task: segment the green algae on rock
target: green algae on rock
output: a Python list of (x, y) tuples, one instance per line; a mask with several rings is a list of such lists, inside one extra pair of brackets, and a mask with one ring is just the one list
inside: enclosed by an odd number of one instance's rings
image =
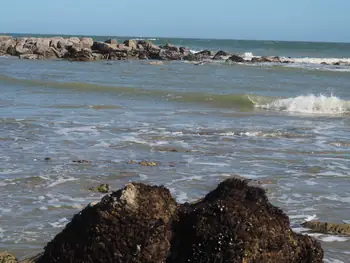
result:
[(18, 262), (15, 256), (14, 256), (7, 252), (0, 252), (0, 263), (16, 263)]
[(310, 229), (317, 232), (328, 234), (332, 234), (349, 235), (350, 237), (350, 224), (331, 223), (327, 222), (311, 221), (306, 222), (302, 223), (302, 226)]
[(110, 188), (109, 184), (100, 184), (99, 186), (95, 187), (93, 187), (89, 188), (90, 191), (95, 192), (104, 193), (108, 193)]

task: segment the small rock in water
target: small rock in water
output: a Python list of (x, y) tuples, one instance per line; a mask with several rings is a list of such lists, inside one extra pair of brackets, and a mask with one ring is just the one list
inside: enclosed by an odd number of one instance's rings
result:
[(138, 165), (145, 166), (157, 166), (157, 163), (152, 161), (142, 161), (138, 163), (140, 164)]
[(108, 193), (110, 188), (109, 184), (102, 184), (96, 187), (93, 187), (89, 188), (90, 191), (102, 193)]
[(86, 164), (91, 164), (92, 162), (88, 160), (74, 160), (71, 162), (75, 163)]
[(43, 160), (47, 161), (52, 160), (50, 157), (47, 157)]
[(7, 252), (1, 252), (0, 255), (0, 263), (16, 263), (18, 262), (15, 256), (12, 255)]
[(302, 222), (302, 226), (310, 229), (314, 231), (326, 234), (333, 234), (350, 235), (350, 224), (344, 224), (315, 221), (308, 221), (303, 223)]

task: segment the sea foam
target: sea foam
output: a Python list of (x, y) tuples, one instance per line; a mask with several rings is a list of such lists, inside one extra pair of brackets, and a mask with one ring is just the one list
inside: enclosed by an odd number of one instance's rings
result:
[(331, 95), (332, 96), (316, 95), (310, 94), (310, 95), (287, 98), (281, 99), (277, 99), (265, 104), (255, 104), (254, 107), (259, 108), (270, 110), (284, 111), (289, 112), (315, 114), (332, 114), (330, 115), (339, 114), (344, 114), (350, 112), (350, 101), (342, 100), (335, 96)]

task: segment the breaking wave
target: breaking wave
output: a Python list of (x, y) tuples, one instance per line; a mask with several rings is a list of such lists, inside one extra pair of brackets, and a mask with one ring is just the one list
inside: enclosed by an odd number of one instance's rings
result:
[(255, 104), (254, 107), (258, 108), (270, 110), (292, 112), (298, 113), (319, 114), (330, 114), (332, 115), (337, 114), (341, 114), (350, 113), (350, 101), (342, 100), (335, 96), (331, 95), (332, 96), (317, 95), (309, 94), (311, 95), (292, 97), (293, 98), (276, 99), (269, 103), (265, 104)]

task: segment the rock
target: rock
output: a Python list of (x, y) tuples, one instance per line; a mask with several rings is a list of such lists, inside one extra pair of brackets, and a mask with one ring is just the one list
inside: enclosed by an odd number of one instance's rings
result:
[(170, 50), (166, 50), (162, 49), (158, 54), (158, 58), (156, 59), (165, 60), (182, 60), (184, 56), (183, 55), (183, 54), (177, 51)]
[(117, 45), (118, 49), (129, 51), (133, 50), (132, 49), (132, 48), (124, 44), (119, 44)]
[(155, 166), (159, 165), (155, 162), (151, 161), (143, 161), (139, 162), (139, 165), (144, 166)]
[(48, 38), (38, 38), (35, 43), (35, 46), (32, 53), (40, 55), (46, 58), (54, 58), (59, 57), (59, 53), (58, 55), (54, 47), (50, 47), (51, 40)]
[(43, 254), (37, 259), (35, 263), (91, 262), (96, 263), (105, 262), (182, 263), (193, 262), (197, 263), (218, 262), (256, 263), (265, 262), (283, 263), (287, 262), (296, 263), (321, 263), (323, 258), (323, 251), (319, 242), (310, 237), (295, 233), (291, 230), (289, 219), (281, 210), (270, 204), (263, 189), (258, 186), (251, 186), (248, 181), (235, 178), (230, 178), (219, 184), (217, 188), (208, 194), (204, 198), (192, 203), (177, 204), (167, 188), (136, 183), (130, 183), (122, 189), (105, 196), (99, 203), (92, 203), (74, 217), (61, 233), (48, 243)]
[(20, 60), (21, 59), (34, 60), (42, 59), (43, 57), (37, 54), (23, 54), (19, 55)]
[(138, 41), (137, 44), (142, 46), (145, 50), (159, 50), (162, 49), (158, 46), (154, 44), (150, 41), (146, 40), (147, 41), (143, 40), (140, 40), (142, 41)]
[(191, 53), (190, 49), (189, 49), (185, 47), (180, 47), (179, 49), (179, 53), (180, 52), (185, 56), (189, 55)]
[(69, 50), (68, 58), (72, 61), (91, 61), (95, 60), (95, 57), (94, 57), (91, 49), (80, 49), (73, 47), (72, 46)]
[(10, 47), (13, 48), (15, 47), (16, 43), (15, 39), (14, 39), (10, 36), (0, 36), (0, 51), (4, 53), (4, 54), (8, 53), (8, 50)]
[(131, 48), (132, 49), (137, 49), (137, 44), (136, 40), (127, 40), (124, 42), (124, 46), (125, 45)]
[(224, 51), (218, 51), (214, 56), (212, 59), (215, 60), (219, 60), (226, 59), (224, 58), (230, 55)]
[(230, 62), (234, 62), (239, 63), (244, 62), (244, 59), (241, 57), (237, 55), (233, 55), (231, 56), (225, 61)]
[(321, 65), (327, 65), (329, 64), (325, 62), (321, 62)]
[(90, 191), (102, 193), (108, 193), (110, 188), (109, 184), (102, 184), (96, 187), (93, 187), (89, 188)]
[(210, 59), (212, 56), (212, 52), (208, 50), (205, 50), (198, 52), (194, 54), (195, 57), (197, 61), (205, 59)]
[(67, 45), (68, 47), (71, 46), (79, 48), (81, 48), (81, 40), (77, 37), (70, 37), (69, 39), (68, 37)]
[(281, 63), (281, 61), (279, 57), (277, 56), (273, 57), (269, 56), (264, 56), (262, 57), (253, 57), (251, 61), (251, 62), (256, 63)]
[(92, 38), (81, 38), (80, 41), (80, 48), (83, 49), (91, 49), (91, 46), (92, 48), (94, 42)]
[(105, 54), (116, 51), (118, 49), (116, 45), (106, 43), (102, 42), (94, 42), (92, 48), (92, 50), (98, 51), (102, 53), (103, 54)]
[(27, 38), (21, 38), (17, 39), (17, 42), (14, 49), (14, 54), (20, 56), (18, 55), (27, 54), (31, 54), (33, 53), (32, 50), (30, 50), (26, 44)]
[(109, 39), (104, 42), (106, 43), (116, 45), (118, 45), (118, 41), (115, 39)]
[(61, 233), (56, 236), (45, 248), (43, 255), (35, 263), (51, 263), (84, 262), (88, 263), (125, 262), (160, 263), (165, 262), (170, 248), (172, 218), (176, 210), (176, 203), (167, 189), (163, 187), (151, 186), (135, 183), (130, 183), (124, 188), (104, 197), (100, 202), (92, 206), (88, 206), (82, 211), (74, 216), (72, 220)]
[(199, 61), (199, 57), (196, 57), (195, 54), (191, 53), (188, 54), (183, 57), (184, 60), (191, 61)]
[(173, 224), (173, 234), (171, 251), (167, 262), (181, 263), (190, 262), (272, 262), (276, 263), (297, 262), (321, 263), (323, 258), (323, 251), (319, 243), (311, 237), (295, 233), (291, 230), (289, 219), (281, 210), (270, 204), (262, 188), (248, 186), (246, 181), (237, 179), (229, 179), (219, 184), (215, 190), (211, 192), (201, 201), (191, 204), (185, 204), (179, 207), (176, 218)]
[(63, 41), (63, 37), (52, 37), (54, 38), (50, 38), (50, 47), (52, 47), (56, 49), (57, 49), (59, 48), (58, 43), (61, 41)]
[(349, 235), (350, 237), (350, 224), (345, 224), (333, 223), (314, 221), (309, 221), (302, 224), (303, 227), (309, 228), (314, 231), (327, 234), (332, 234)]
[(7, 252), (1, 252), (0, 255), (0, 263), (16, 263), (18, 262), (15, 256), (12, 255)]
[(71, 162), (76, 163), (87, 164), (91, 164), (92, 162), (88, 160), (74, 160)]
[(167, 44), (162, 48), (164, 49), (172, 51), (179, 52), (179, 48), (173, 45), (168, 43), (169, 44)]

